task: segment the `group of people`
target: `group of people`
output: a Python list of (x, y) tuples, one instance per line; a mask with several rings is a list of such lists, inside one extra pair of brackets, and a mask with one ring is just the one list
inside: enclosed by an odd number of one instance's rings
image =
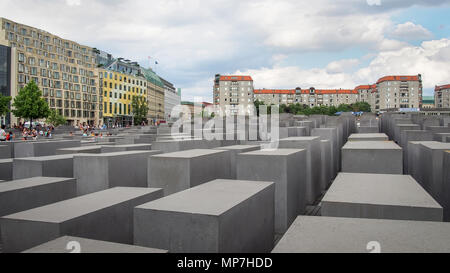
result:
[(1, 125), (0, 132), (0, 141), (10, 141), (14, 139), (15, 138), (13, 132), (11, 131), (7, 132), (6, 130), (6, 126), (5, 125)]

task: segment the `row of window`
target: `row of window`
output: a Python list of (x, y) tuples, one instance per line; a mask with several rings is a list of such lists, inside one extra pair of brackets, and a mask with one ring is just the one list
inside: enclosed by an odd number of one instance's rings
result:
[(126, 114), (130, 115), (131, 113), (131, 103), (130, 105), (129, 103), (127, 108), (127, 104), (118, 103), (114, 103), (114, 105), (111, 101), (109, 104), (109, 108), (107, 102), (104, 102), (104, 109), (103, 109), (105, 114), (109, 113), (110, 114), (119, 114), (119, 115)]
[[(141, 80), (137, 80), (125, 77), (126, 76), (122, 77), (122, 75), (120, 75), (114, 74), (114, 77), (113, 74), (113, 73), (104, 72), (104, 73), (99, 75), (101, 76), (100, 78), (108, 79), (108, 74), (110, 79), (112, 80), (114, 78), (115, 81), (118, 81), (135, 85), (138, 85), (146, 87), (147, 85), (146, 81)], [(105, 85), (107, 85), (107, 83), (105, 80)]]

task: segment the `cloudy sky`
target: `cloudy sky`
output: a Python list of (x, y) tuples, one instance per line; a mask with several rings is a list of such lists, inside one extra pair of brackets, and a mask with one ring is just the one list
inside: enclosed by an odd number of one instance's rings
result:
[[(151, 65), (157, 73), (182, 89), (184, 100), (192, 100), (194, 96), (200, 96), (206, 101), (211, 101), (214, 74), (250, 74), (255, 82), (255, 88), (310, 88), (353, 88), (357, 85), (373, 83), (382, 76), (392, 74), (422, 74), (425, 95), (432, 95), (435, 85), (450, 83), (450, 0), (316, 0), (312, 1), (294, 0), (276, 1), (250, 0), (62, 0), (0, 0), (0, 16), (43, 29), (65, 38), (112, 53), (116, 57), (123, 57), (134, 60), (147, 67)], [(160, 64), (154, 65), (156, 59)]]

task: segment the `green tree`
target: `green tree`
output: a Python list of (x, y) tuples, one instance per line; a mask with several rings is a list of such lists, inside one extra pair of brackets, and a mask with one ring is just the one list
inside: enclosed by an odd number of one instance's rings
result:
[(0, 94), (0, 117), (4, 116), (8, 113), (10, 112), (9, 108), (10, 100), (11, 102), (11, 97), (7, 96), (2, 96), (4, 95)]
[(344, 104), (342, 104), (337, 107), (337, 112), (352, 112), (353, 110), (353, 109), (350, 105)]
[(134, 119), (134, 124), (136, 125), (140, 125), (144, 120), (145, 122), (148, 112), (149, 108), (144, 98), (139, 96), (134, 96), (132, 100), (132, 105), (131, 103), (132, 108), (132, 112)]
[(32, 81), (19, 91), (18, 95), (14, 98), (13, 107), (12, 113), (17, 117), (25, 119), (30, 121), (30, 126), (32, 126), (33, 120), (40, 119), (48, 117), (50, 113), (50, 109), (46, 101), (41, 97), (42, 93), (37, 85), (34, 81)]
[(354, 112), (371, 112), (371, 107), (369, 103), (365, 102), (358, 102), (351, 105), (351, 108), (352, 106)]
[(49, 115), (47, 119), (46, 118), (46, 123), (53, 125), (54, 127), (58, 127), (58, 126), (67, 124), (67, 120), (55, 110), (51, 110)]

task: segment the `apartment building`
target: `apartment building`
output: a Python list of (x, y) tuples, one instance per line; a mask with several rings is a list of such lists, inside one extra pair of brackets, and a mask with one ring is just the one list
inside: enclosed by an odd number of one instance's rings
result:
[(372, 105), (371, 104), (373, 111), (382, 111), (395, 109), (400, 110), (417, 109), (422, 108), (422, 79), (420, 74), (415, 76), (386, 76), (378, 80), (376, 84), (377, 86), (376, 90), (371, 91), (374, 98)]
[(325, 89), (317, 89), (313, 88), (307, 89), (295, 88), (297, 89), (278, 90), (280, 89), (260, 89), (254, 90), (254, 99), (263, 102), (267, 105), (273, 104), (278, 105), (286, 104), (287, 105), (300, 103), (299, 104), (311, 107), (320, 106), (338, 106), (341, 104), (351, 104), (357, 102), (359, 99), (359, 94), (357, 90), (343, 89), (333, 89), (329, 90)]
[(164, 104), (165, 120), (168, 121), (175, 119), (179, 118), (178, 117), (172, 116), (172, 111), (174, 107), (181, 104), (181, 93), (178, 93), (176, 89), (173, 84), (166, 80), (160, 77), (160, 78), (164, 85)]
[[(20, 24), (4, 18), (0, 18), (0, 45), (11, 47), (11, 78), (10, 93), (12, 97), (16, 96), (21, 88), (31, 81), (35, 81), (43, 93), (43, 96), (51, 108), (67, 118), (69, 123), (74, 125), (83, 123), (97, 125), (102, 122), (100, 96), (98, 85), (98, 70), (96, 60), (96, 54), (93, 48), (64, 39), (40, 29)], [(12, 124), (20, 122), (11, 113), (10, 120)]]
[(103, 122), (109, 126), (118, 125), (126, 126), (133, 124), (133, 115), (132, 102), (134, 97), (140, 97), (142, 100), (147, 101), (147, 83), (146, 78), (141, 75), (135, 75), (127, 73), (114, 71), (114, 70), (101, 69), (99, 72), (100, 89), (103, 95)]
[[(215, 77), (213, 95), (213, 103), (217, 109), (217, 113), (223, 115), (250, 114), (253, 109), (254, 94), (253, 79), (249, 76), (223, 76), (218, 73)], [(243, 113), (240, 113), (240, 108), (243, 109)]]
[(435, 88), (435, 108), (450, 108), (450, 84), (445, 85), (437, 86)]
[(150, 68), (146, 69), (142, 67), (142, 72), (147, 81), (147, 93), (149, 110), (148, 114), (148, 118), (151, 123), (154, 123), (165, 119), (165, 97), (164, 84), (157, 74)]

